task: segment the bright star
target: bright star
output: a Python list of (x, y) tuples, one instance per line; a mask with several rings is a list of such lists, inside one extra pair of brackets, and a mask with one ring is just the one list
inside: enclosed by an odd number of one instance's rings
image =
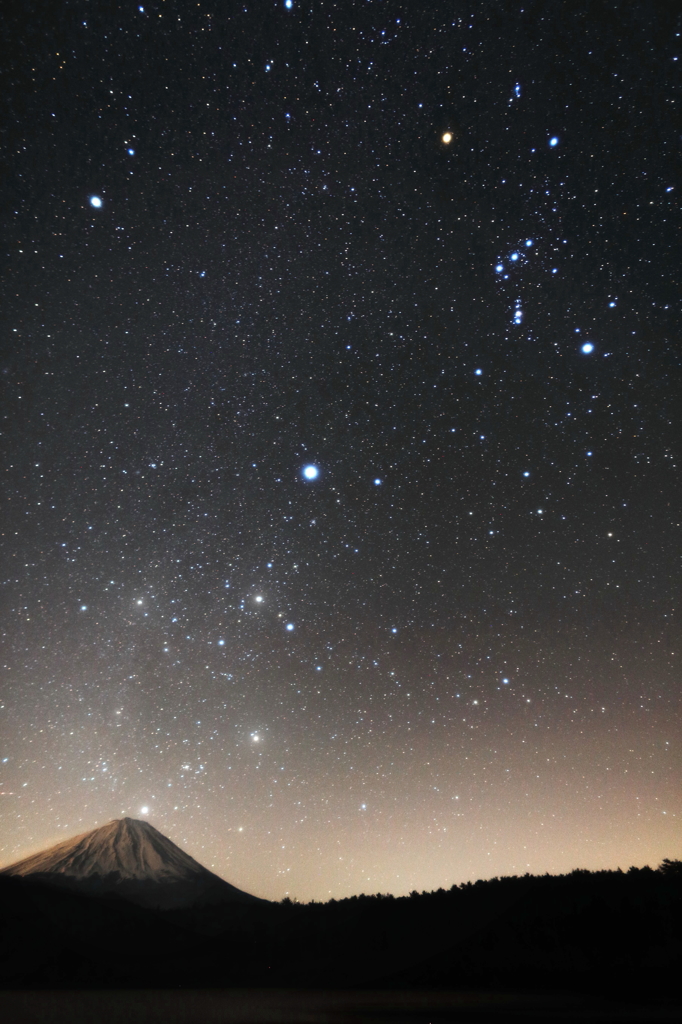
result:
[(502, 681), (503, 684), (507, 684), (509, 683), (509, 679), (507, 678), (503, 678)]
[(316, 479), (319, 475), (319, 470), (317, 466), (311, 464), (304, 467), (302, 472), (304, 477), (308, 480), (312, 480)]
[(130, 147), (127, 151), (128, 154), (132, 156), (135, 155), (135, 150), (131, 148)]
[(145, 814), (145, 815), (149, 813), (149, 808), (148, 806), (144, 806), (140, 809), (140, 813)]
[(257, 603), (262, 603), (264, 599), (262, 595), (256, 595), (254, 599)]
[(91, 206), (95, 208), (101, 208), (103, 204), (102, 199), (98, 196), (92, 195), (89, 200)]
[(502, 273), (504, 269), (504, 268), (503, 264), (500, 264), (496, 265), (495, 269), (497, 273)]
[(533, 245), (533, 241), (529, 239), (525, 242), (526, 247), (530, 247)]
[(590, 342), (585, 342), (581, 347), (581, 351), (585, 354), (589, 354), (593, 352), (594, 348), (594, 344)]
[(517, 261), (519, 258), (519, 254), (515, 252), (511, 254), (510, 259), (513, 261)]
[(445, 132), (442, 136), (442, 142), (447, 145), (448, 144), (452, 141), (452, 134), (449, 132)]
[(80, 608), (81, 611), (86, 611), (87, 609), (87, 605), (81, 605)]
[(295, 628), (293, 623), (288, 623), (286, 626), (286, 630), (289, 631), (293, 631), (294, 629)]
[(549, 146), (553, 148), (553, 147), (557, 146), (559, 142), (559, 138), (557, 137), (553, 137), (549, 139)]
[(225, 640), (223, 639), (219, 639), (218, 644), (220, 646), (224, 646), (225, 644)]
[(293, 0), (284, 0), (284, 5), (287, 9), (291, 9), (293, 5)]
[(379, 478), (375, 478), (373, 482), (374, 482), (374, 484), (378, 486), (382, 484), (382, 480)]
[(483, 372), (482, 369), (477, 369), (474, 371), (475, 375), (482, 375)]
[(525, 477), (529, 477), (530, 475), (529, 471), (524, 471), (523, 476)]

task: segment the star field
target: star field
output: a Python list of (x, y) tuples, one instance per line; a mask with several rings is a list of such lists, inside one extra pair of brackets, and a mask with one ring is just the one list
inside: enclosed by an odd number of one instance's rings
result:
[(678, 855), (682, 789), (679, 600), (679, 128), (681, 27), (674, 14), (613, 2), (603, 6), (523, 3), (410, 5), (396, 2), (98, 5), (77, 1), (33, 25), (19, 12), (8, 28), (2, 286), (3, 678), (0, 720), (3, 863), (120, 816), (143, 817), (233, 884), (268, 898), (326, 899), (364, 891), (410, 892), (492, 875), (645, 864)]

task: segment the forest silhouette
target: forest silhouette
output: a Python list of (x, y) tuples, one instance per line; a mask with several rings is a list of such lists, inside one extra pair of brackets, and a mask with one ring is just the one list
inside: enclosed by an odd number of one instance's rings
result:
[(682, 969), (682, 860), (664, 860), (660, 867), (596, 872), (577, 870), (565, 875), (500, 877), (402, 897), (363, 894), (325, 903), (218, 904), (168, 911), (145, 909), (118, 897), (99, 897), (73, 892), (28, 879), (0, 876), (2, 919), (0, 985), (5, 989), (171, 988), (428, 989), (495, 991), (567, 991), (632, 998), (676, 996)]

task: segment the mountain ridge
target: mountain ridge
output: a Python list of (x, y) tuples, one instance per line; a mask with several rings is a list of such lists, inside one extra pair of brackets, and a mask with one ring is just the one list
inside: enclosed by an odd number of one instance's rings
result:
[(146, 821), (126, 817), (115, 819), (96, 829), (78, 835), (0, 869), (0, 874), (39, 880), (55, 885), (103, 895), (117, 895), (145, 906), (172, 907), (190, 906), (200, 902), (219, 903), (223, 902), (258, 903), (267, 902), (235, 887), (202, 865)]

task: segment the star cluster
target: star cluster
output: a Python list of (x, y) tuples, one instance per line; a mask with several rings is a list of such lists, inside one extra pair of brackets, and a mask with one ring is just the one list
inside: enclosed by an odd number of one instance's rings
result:
[(409, 892), (496, 874), (638, 864), (678, 855), (681, 780), (679, 638), (679, 350), (678, 131), (680, 28), (672, 15), (608, 2), (600, 13), (585, 5), (343, 3), (90, 5), (78, 0), (34, 27), (18, 12), (4, 73), (7, 108), (2, 340), (3, 524), (2, 857), (6, 862), (123, 814), (142, 816), (232, 883), (266, 897), (328, 898), (363, 891)]

